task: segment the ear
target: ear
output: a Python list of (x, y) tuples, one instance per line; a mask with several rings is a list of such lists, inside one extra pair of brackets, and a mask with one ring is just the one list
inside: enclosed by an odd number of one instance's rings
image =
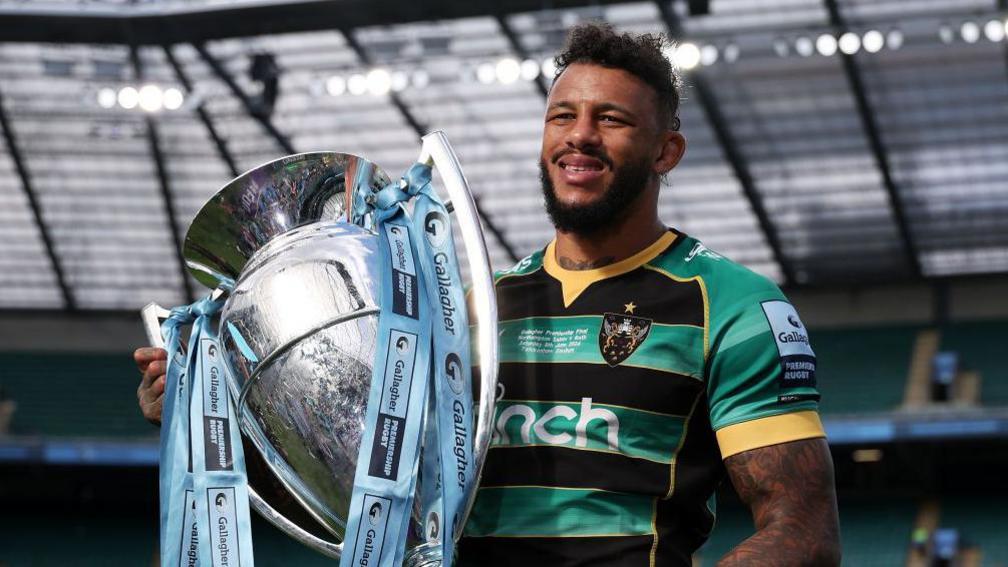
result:
[(684, 155), (686, 148), (686, 141), (684, 137), (680, 132), (672, 130), (666, 130), (662, 135), (662, 143), (661, 150), (654, 162), (654, 171), (660, 175), (664, 175), (675, 167)]

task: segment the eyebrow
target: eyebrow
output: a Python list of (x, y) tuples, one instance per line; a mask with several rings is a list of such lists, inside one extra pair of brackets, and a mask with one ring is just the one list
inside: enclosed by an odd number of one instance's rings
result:
[[(637, 116), (632, 111), (625, 107), (614, 103), (606, 102), (595, 105), (595, 110), (604, 112), (609, 111), (615, 111), (620, 112), (629, 116)], [(552, 104), (548, 107), (547, 111), (551, 111), (560, 108), (576, 108), (575, 104), (569, 101), (559, 101)]]

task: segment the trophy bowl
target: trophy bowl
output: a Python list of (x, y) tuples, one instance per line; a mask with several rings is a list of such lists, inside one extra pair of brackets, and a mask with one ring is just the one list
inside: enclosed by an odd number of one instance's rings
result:
[(301, 227), (275, 238), (253, 255), (233, 288), (221, 314), (221, 339), (231, 368), (244, 430), (284, 485), (324, 527), (342, 540), (351, 496), (371, 380), (378, 319), (376, 285), (376, 238), (364, 229), (350, 224), (321, 222)]
[[(292, 155), (256, 167), (227, 184), (199, 210), (186, 235), (183, 251), (190, 272), (203, 284), (228, 294), (220, 318), (219, 334), (229, 367), (228, 388), (236, 402), (241, 427), (280, 482), (335, 541), (322, 540), (275, 511), (250, 487), (250, 505), (268, 520), (298, 540), (333, 558), (341, 555), (365, 421), (377, 344), (381, 274), (377, 235), (372, 230), (365, 200), (390, 182), (379, 167), (359, 157), (330, 151)], [(473, 201), (454, 155), (441, 133), (426, 136), (420, 161), (438, 166), (453, 201), (473, 277), (476, 311), (480, 322), (477, 349), (482, 360), (479, 405), (474, 444), (477, 482), (490, 436), (489, 425), (496, 382), (496, 313), (489, 264)], [(435, 541), (425, 541), (418, 506), (414, 505), (407, 540), (406, 565), (440, 565), (440, 549)], [(474, 498), (475, 482), (465, 501), (463, 523)]]

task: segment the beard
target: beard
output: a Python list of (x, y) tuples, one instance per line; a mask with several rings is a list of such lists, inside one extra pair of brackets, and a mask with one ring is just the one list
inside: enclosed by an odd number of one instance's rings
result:
[[(544, 159), (540, 159), (540, 178), (546, 211), (556, 229), (561, 232), (585, 235), (597, 235), (617, 225), (625, 216), (631, 205), (644, 191), (652, 175), (649, 160), (645, 158), (637, 162), (629, 163), (617, 169), (613, 169), (614, 177), (598, 199), (588, 204), (572, 205), (560, 202), (557, 196)], [(612, 162), (602, 156), (592, 156), (602, 159), (612, 168)]]

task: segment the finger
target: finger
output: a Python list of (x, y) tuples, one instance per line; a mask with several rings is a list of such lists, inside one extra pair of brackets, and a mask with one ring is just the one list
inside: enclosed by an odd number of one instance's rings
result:
[(141, 402), (141, 409), (144, 417), (150, 422), (160, 426), (163, 406), (163, 396), (159, 396), (151, 399), (149, 402)]
[(165, 385), (165, 377), (166, 376), (162, 375), (156, 379), (150, 387), (150, 391), (153, 395), (160, 396), (164, 393)]
[(167, 366), (167, 361), (163, 360), (155, 360), (149, 364), (143, 374), (141, 382), (141, 387), (145, 388), (149, 388), (158, 378), (162, 377), (166, 374)]
[(167, 358), (167, 354), (165, 350), (157, 347), (142, 347), (134, 350), (134, 360), (137, 365), (138, 369), (142, 372), (147, 368), (145, 367), (153, 361)]

